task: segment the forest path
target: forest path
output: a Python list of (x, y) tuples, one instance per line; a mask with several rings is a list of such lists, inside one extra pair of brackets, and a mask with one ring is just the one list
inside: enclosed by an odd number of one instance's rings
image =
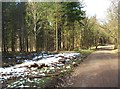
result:
[(100, 49), (96, 51), (86, 58), (83, 63), (82, 63), (76, 68), (75, 68), (74, 72), (73, 72), (71, 77), (65, 82), (67, 82), (67, 86), (72, 87), (117, 87), (118, 85), (118, 57), (117, 52), (116, 50), (112, 50), (113, 48), (113, 46), (111, 45), (107, 46), (102, 46), (98, 48)]

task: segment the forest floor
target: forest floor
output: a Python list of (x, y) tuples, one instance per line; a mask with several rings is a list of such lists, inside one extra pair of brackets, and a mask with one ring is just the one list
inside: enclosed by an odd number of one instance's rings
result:
[(100, 49), (94, 52), (85, 59), (79, 66), (75, 67), (74, 72), (72, 72), (71, 76), (68, 78), (64, 79), (64, 81), (65, 81), (63, 85), (66, 87), (118, 87), (118, 57), (117, 50), (113, 50), (114, 47), (111, 45), (107, 46), (101, 46), (97, 49)]

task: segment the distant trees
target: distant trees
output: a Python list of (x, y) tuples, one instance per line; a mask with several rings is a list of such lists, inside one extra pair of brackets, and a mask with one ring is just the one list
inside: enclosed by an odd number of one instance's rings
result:
[[(103, 42), (103, 39), (106, 40), (104, 33), (100, 30), (100, 26), (95, 17), (89, 18), (85, 17), (85, 11), (82, 10), (83, 7), (82, 2), (32, 2), (7, 2), (3, 2), (2, 9), (3, 16), (2, 20), (3, 24), (2, 29), (2, 51), (4, 52), (13, 51), (13, 52), (17, 51), (24, 52), (39, 51), (44, 50), (51, 51), (49, 50), (58, 52), (60, 50), (72, 50), (80, 48), (85, 48), (87, 49), (93, 46), (97, 47), (99, 43)], [(101, 34), (103, 35), (98, 35)], [(102, 41), (99, 40), (101, 39)]]
[(81, 30), (81, 47), (85, 49), (92, 48), (90, 47), (95, 46), (97, 49), (98, 45), (104, 45), (109, 42), (109, 36), (106, 31), (102, 28), (101, 27), (100, 23), (97, 21), (96, 16), (92, 16), (94, 17), (88, 18), (87, 17), (83, 20), (83, 24), (84, 24), (82, 29)]
[(107, 22), (105, 22), (103, 26), (104, 28), (104, 30), (105, 28), (107, 32), (110, 36), (111, 40), (111, 42), (115, 44), (115, 48), (117, 48), (118, 42), (118, 15), (119, 17), (118, 10), (118, 6), (119, 8), (118, 4), (119, 0), (111, 0), (111, 4), (109, 8), (108, 7), (107, 18)]

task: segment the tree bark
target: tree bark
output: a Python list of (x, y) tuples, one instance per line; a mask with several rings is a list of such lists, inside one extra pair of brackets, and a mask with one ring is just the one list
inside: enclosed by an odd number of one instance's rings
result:
[(58, 14), (57, 10), (58, 11), (57, 5), (57, 1), (56, 3), (56, 52), (58, 52), (58, 19), (57, 12)]

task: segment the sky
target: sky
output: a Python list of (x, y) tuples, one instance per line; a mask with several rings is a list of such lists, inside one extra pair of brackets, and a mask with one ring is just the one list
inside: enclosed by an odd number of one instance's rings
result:
[(98, 20), (98, 21), (102, 22), (107, 20), (105, 18), (107, 14), (107, 12), (106, 12), (110, 5), (110, 0), (83, 0), (83, 1), (85, 4), (85, 8), (84, 9), (86, 10), (87, 16), (92, 16), (96, 15), (96, 16)]

